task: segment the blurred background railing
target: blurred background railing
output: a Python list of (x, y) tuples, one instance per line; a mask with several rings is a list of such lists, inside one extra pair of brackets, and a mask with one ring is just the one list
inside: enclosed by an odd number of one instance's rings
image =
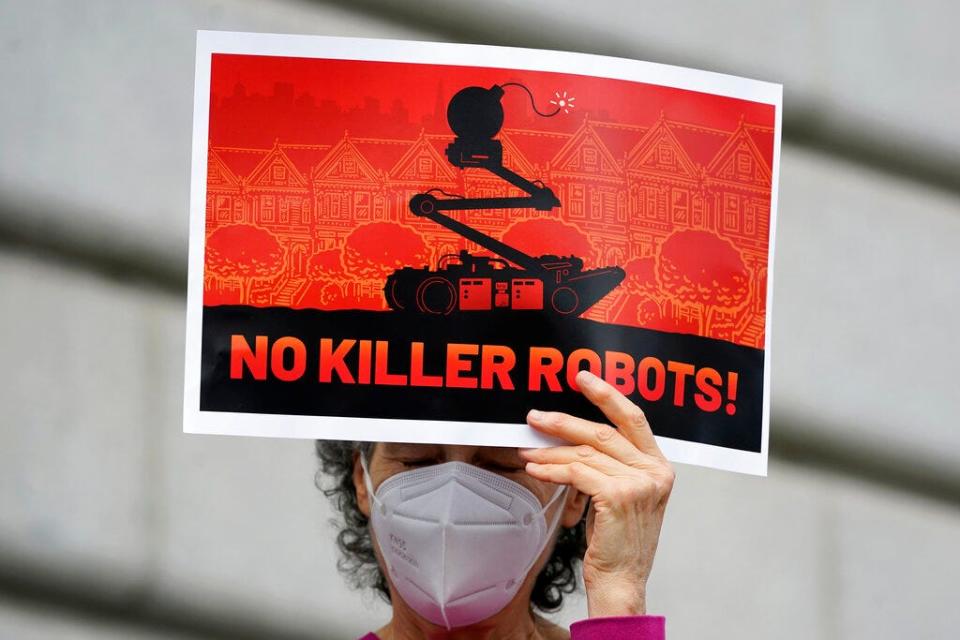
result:
[[(960, 374), (960, 83), (956, 83), (958, 4), (942, 2), (676, 2), (493, 0), (307, 2), (290, 0), (0, 1), (0, 625), (0, 638), (351, 638), (382, 623), (388, 608), (345, 588), (336, 572), (329, 506), (313, 485), (314, 459), (308, 442), (189, 436), (180, 433), (186, 250), (195, 29), (222, 29), (476, 42), (605, 53), (727, 72), (784, 83), (785, 103), (774, 313), (774, 395), (770, 478), (760, 479), (681, 467), (650, 589), (650, 611), (667, 614), (671, 638), (948, 638), (960, 627), (960, 610), (954, 604), (960, 572)], [(576, 597), (557, 619), (575, 620), (585, 609)]]

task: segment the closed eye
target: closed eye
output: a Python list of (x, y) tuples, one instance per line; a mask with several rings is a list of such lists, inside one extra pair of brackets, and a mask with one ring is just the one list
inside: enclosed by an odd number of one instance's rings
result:
[(427, 466), (439, 463), (435, 458), (423, 458), (421, 459), (398, 460), (401, 464), (407, 467), (418, 467)]
[(481, 467), (492, 472), (502, 474), (517, 473), (524, 471), (524, 467), (500, 464), (488, 464)]

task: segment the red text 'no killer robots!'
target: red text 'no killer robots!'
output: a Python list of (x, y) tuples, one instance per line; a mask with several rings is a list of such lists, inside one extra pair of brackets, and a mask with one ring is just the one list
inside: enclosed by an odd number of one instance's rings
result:
[(600, 352), (587, 348), (578, 348), (567, 353), (552, 347), (530, 346), (525, 355), (525, 366), (518, 366), (518, 355), (513, 348), (503, 345), (449, 343), (445, 345), (441, 365), (430, 371), (427, 362), (437, 362), (437, 353), (428, 354), (424, 343), (413, 341), (402, 347), (383, 340), (320, 338), (318, 346), (311, 349), (298, 337), (284, 336), (272, 341), (265, 335), (255, 335), (252, 346), (245, 336), (233, 334), (230, 348), (230, 378), (292, 382), (303, 379), (308, 370), (315, 372), (318, 384), (333, 384), (517, 390), (517, 381), (522, 380), (526, 390), (560, 392), (566, 389), (579, 391), (574, 379), (579, 370), (586, 369), (603, 378), (628, 397), (634, 395), (648, 402), (670, 401), (679, 408), (692, 402), (700, 411), (711, 413), (723, 409), (729, 415), (736, 414), (738, 372), (722, 373), (715, 368), (649, 356), (638, 358), (624, 352), (608, 350)]

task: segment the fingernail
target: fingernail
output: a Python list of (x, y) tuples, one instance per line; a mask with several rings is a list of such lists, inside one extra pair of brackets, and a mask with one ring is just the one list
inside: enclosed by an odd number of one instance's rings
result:
[(528, 412), (528, 418), (533, 421), (538, 422), (542, 421), (544, 418), (544, 414), (540, 410), (533, 409)]
[(533, 448), (519, 448), (519, 454), (524, 457), (534, 456), (539, 449)]
[(584, 386), (589, 386), (591, 387), (595, 385), (599, 382), (599, 378), (589, 370), (581, 370), (577, 375), (577, 381), (579, 385)]

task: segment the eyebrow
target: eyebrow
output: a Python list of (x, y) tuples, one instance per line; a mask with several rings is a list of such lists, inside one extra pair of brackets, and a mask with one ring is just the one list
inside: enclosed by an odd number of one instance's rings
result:
[(402, 455), (434, 453), (438, 450), (438, 445), (430, 444), (404, 443), (384, 443), (383, 451), (389, 455)]
[(481, 457), (492, 460), (522, 461), (517, 448), (500, 448), (482, 456)]

